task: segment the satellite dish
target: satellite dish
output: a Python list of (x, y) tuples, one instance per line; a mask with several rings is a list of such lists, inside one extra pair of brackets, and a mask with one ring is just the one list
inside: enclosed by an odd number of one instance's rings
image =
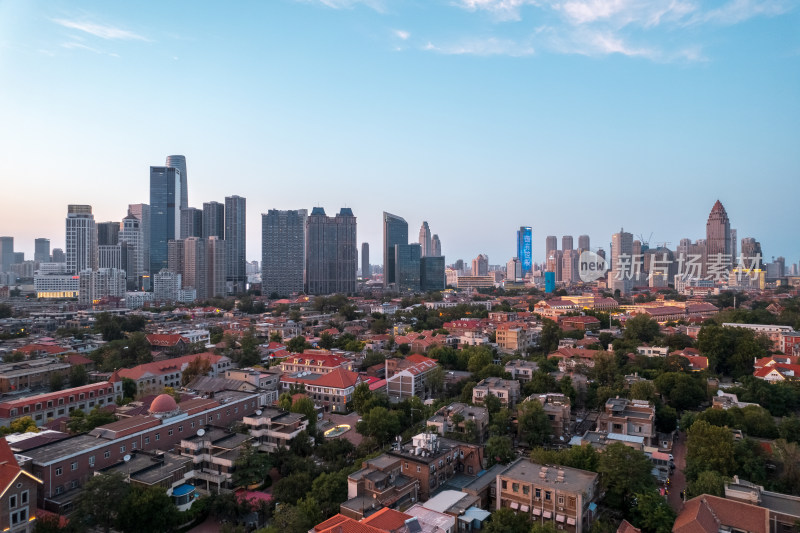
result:
[(260, 416), (262, 414), (262, 410), (257, 410), (256, 413), (256, 415)]
[(204, 436), (205, 432), (205, 429), (202, 428), (197, 431), (197, 436), (201, 437)]
[(123, 460), (126, 462), (130, 461), (131, 457), (132, 456), (128, 454), (123, 457)]

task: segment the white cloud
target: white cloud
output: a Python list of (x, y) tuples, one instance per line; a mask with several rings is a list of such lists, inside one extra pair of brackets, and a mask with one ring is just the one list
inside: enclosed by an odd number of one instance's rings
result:
[(554, 9), (559, 10), (564, 14), (570, 24), (580, 25), (598, 22), (605, 22), (616, 28), (620, 28), (631, 24), (644, 27), (657, 26), (664, 22), (673, 22), (683, 19), (698, 9), (696, 4), (685, 0), (569, 0), (563, 3), (553, 5)]
[(64, 19), (54, 19), (53, 22), (70, 29), (74, 29), (107, 40), (139, 40), (149, 42), (149, 39), (133, 32), (116, 27), (89, 22)]
[(504, 56), (519, 57), (529, 56), (535, 53), (533, 46), (528, 43), (522, 43), (507, 39), (489, 38), (484, 39), (474, 39), (462, 41), (458, 43), (443, 45), (435, 45), (430, 41), (422, 49), (448, 55), (460, 55), (493, 56), (500, 55)]
[(403, 30), (394, 30), (393, 32), (395, 36), (402, 40), (408, 40), (410, 37), (410, 32)]
[(71, 41), (60, 44), (61, 47), (67, 49), (76, 49), (89, 51), (99, 55), (107, 55), (113, 57), (119, 57), (118, 54), (114, 53), (105, 52), (96, 48), (89, 46), (79, 42)]
[(717, 24), (730, 25), (736, 24), (758, 16), (776, 16), (789, 12), (794, 6), (791, 2), (784, 0), (732, 0), (727, 3), (715, 9), (714, 9), (694, 15), (689, 22), (691, 24), (713, 23)]
[(321, 4), (329, 8), (336, 9), (350, 9), (360, 4), (379, 12), (384, 12), (385, 8), (383, 0), (295, 0), (304, 3), (310, 3)]
[(520, 10), (523, 5), (538, 5), (538, 0), (457, 0), (456, 5), (470, 11), (486, 11), (490, 13), (499, 20), (521, 20)]

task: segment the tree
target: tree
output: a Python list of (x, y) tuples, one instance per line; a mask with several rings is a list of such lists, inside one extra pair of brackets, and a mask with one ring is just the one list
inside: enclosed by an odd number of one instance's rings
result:
[(138, 388), (137, 382), (130, 378), (123, 378), (122, 383), (123, 397), (134, 399), (136, 397)]
[(15, 433), (26, 433), (31, 432), (36, 433), (40, 431), (35, 422), (30, 416), (24, 416), (12, 421), (7, 428), (0, 428), (0, 432), (4, 434)]
[(401, 423), (396, 411), (390, 411), (382, 406), (376, 406), (362, 416), (362, 420), (356, 424), (357, 431), (363, 435), (374, 438), (380, 445), (388, 442), (402, 431)]
[(782, 419), (778, 427), (778, 431), (781, 438), (789, 442), (800, 443), (800, 419), (795, 416), (790, 416)]
[(340, 504), (348, 499), (347, 479), (348, 477), (345, 472), (340, 471), (329, 473), (323, 472), (313, 481), (309, 495), (317, 501), (320, 509), (324, 516), (330, 516), (338, 512)]
[(98, 527), (109, 533), (116, 522), (118, 506), (109, 504), (112, 502), (121, 502), (126, 498), (130, 489), (124, 474), (117, 472), (116, 473), (96, 475), (92, 477), (85, 483), (76, 503), (76, 518), (89, 527)]
[(631, 511), (632, 524), (640, 529), (645, 533), (671, 533), (676, 517), (676, 513), (662, 496), (655, 490), (648, 491), (635, 494)]
[(303, 397), (293, 401), (291, 408), (291, 412), (300, 413), (306, 416), (309, 423), (309, 431), (314, 432), (316, 427), (317, 415), (313, 400), (307, 397)]
[(287, 348), (289, 352), (296, 353), (302, 353), (305, 349), (310, 348), (304, 336), (298, 336), (291, 339), (287, 344)]
[(273, 487), (272, 493), (277, 502), (295, 505), (300, 498), (305, 495), (312, 483), (312, 477), (310, 473), (306, 472), (295, 472), (277, 481)]
[(429, 372), (425, 379), (426, 386), (428, 387), (433, 397), (436, 397), (443, 390), (444, 384), (444, 371), (441, 366), (437, 365), (434, 369)]
[(534, 448), (531, 452), (531, 461), (538, 464), (551, 464), (565, 466), (593, 472), (598, 472), (599, 454), (595, 448), (588, 444), (581, 445), (559, 450), (547, 450), (543, 448)]
[(233, 484), (237, 487), (247, 487), (251, 485), (259, 484), (263, 482), (267, 476), (271, 467), (269, 458), (266, 454), (260, 453), (252, 444), (248, 439), (242, 446), (239, 455), (234, 463), (234, 469), (232, 477)]
[(518, 431), (521, 440), (525, 442), (530, 446), (540, 446), (549, 441), (551, 434), (551, 426), (547, 415), (544, 411), (542, 404), (536, 400), (530, 400), (522, 403), (518, 410)]
[(539, 345), (546, 355), (556, 350), (558, 346), (560, 329), (555, 321), (548, 319), (543, 319), (542, 326), (542, 330), (539, 337)]
[(281, 343), (283, 342), (283, 338), (280, 332), (276, 331), (273, 331), (269, 336), (269, 342)]
[(162, 487), (155, 486), (141, 487), (137, 486), (128, 491), (127, 496), (117, 505), (108, 505), (119, 509), (117, 523), (119, 528), (125, 533), (148, 533), (156, 531), (170, 531), (178, 523), (178, 513), (171, 499), (166, 493)]
[(50, 391), (55, 392), (60, 391), (64, 387), (65, 379), (63, 374), (57, 372), (53, 372), (50, 377)]
[(88, 374), (85, 367), (82, 365), (75, 365), (70, 368), (69, 379), (70, 387), (77, 387), (85, 385), (88, 383)]
[(512, 440), (508, 437), (502, 436), (491, 436), (488, 441), (485, 448), (485, 453), (489, 467), (495, 464), (506, 464), (512, 460), (515, 457)]
[(487, 533), (529, 533), (531, 526), (529, 518), (526, 514), (518, 514), (507, 508), (502, 508), (492, 513), (489, 521), (484, 530)]
[(625, 328), (623, 336), (624, 339), (644, 343), (651, 343), (659, 333), (659, 326), (658, 322), (652, 319), (647, 315), (643, 314), (639, 314), (630, 319), (625, 322)]
[(736, 462), (734, 454), (734, 445), (732, 433), (728, 428), (714, 426), (703, 420), (698, 420), (691, 425), (687, 433), (687, 440), (686, 475), (689, 480), (697, 479), (700, 473), (707, 470), (718, 472), (721, 476), (730, 477), (736, 469)]
[(630, 508), (634, 493), (643, 493), (654, 488), (654, 480), (651, 474), (652, 466), (648, 458), (640, 451), (618, 442), (608, 445), (599, 458), (598, 467), (602, 485), (606, 493), (606, 503), (611, 507), (621, 510)]
[(691, 481), (688, 485), (687, 490), (688, 497), (695, 497), (704, 494), (714, 495), (715, 496), (724, 497), (724, 488), (725, 478), (715, 471), (708, 470), (700, 473), (695, 481)]
[(697, 379), (693, 376), (686, 374), (674, 372), (667, 372), (658, 376), (654, 381), (655, 386), (658, 391), (665, 399), (668, 404), (680, 411), (690, 409), (696, 409), (702, 402), (706, 400), (707, 394), (704, 385)]
[(240, 352), (237, 361), (240, 367), (247, 367), (259, 364), (261, 361), (261, 357), (257, 347), (260, 343), (259, 339), (255, 337), (251, 331), (249, 331), (240, 338)]
[(495, 413), (499, 411), (502, 407), (502, 403), (500, 399), (492, 393), (488, 393), (487, 395), (483, 397), (483, 404), (488, 411), (490, 415)]
[(332, 348), (334, 344), (334, 338), (329, 332), (325, 332), (320, 335), (318, 344), (322, 348), (328, 350)]
[(187, 365), (182, 374), (181, 382), (184, 386), (191, 382), (193, 379), (199, 376), (206, 376), (212, 371), (212, 366), (209, 358), (207, 357), (198, 356), (191, 360)]
[(780, 485), (781, 491), (796, 495), (800, 495), (800, 446), (795, 442), (788, 442), (784, 439), (778, 439), (773, 444), (773, 449), (774, 455), (780, 462), (780, 475), (778, 481)]
[(655, 385), (650, 381), (639, 381), (632, 384), (630, 388), (630, 398), (636, 400), (645, 400), (651, 402), (655, 402), (656, 396)]
[(476, 373), (493, 362), (493, 356), (491, 350), (483, 346), (478, 347), (469, 347), (464, 350), (470, 352), (470, 354), (467, 366), (469, 372)]
[(66, 425), (71, 433), (85, 433), (90, 431), (96, 427), (116, 421), (116, 418), (113, 413), (96, 407), (87, 415), (80, 409), (73, 410)]

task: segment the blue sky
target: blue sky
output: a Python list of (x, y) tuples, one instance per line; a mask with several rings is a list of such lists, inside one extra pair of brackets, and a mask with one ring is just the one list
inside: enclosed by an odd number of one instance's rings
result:
[(610, 234), (621, 227), (659, 242), (704, 238), (706, 218), (717, 197), (723, 202), (740, 236), (760, 239), (765, 255), (800, 260), (797, 214), (800, 181), (800, 4), (787, 0), (287, 0), (252, 2), (49, 2), (0, 0), (0, 177), (0, 234), (16, 236), (16, 248), (32, 255), (34, 237), (50, 237), (53, 247), (63, 247), (67, 203), (92, 203), (98, 221), (122, 219), (128, 203), (148, 202), (148, 168), (173, 153), (187, 155), (190, 206), (236, 194), (248, 198), (248, 259), (260, 259), (260, 212), (324, 206), (329, 214), (350, 206), (359, 219), (359, 239), (371, 243), (373, 265), (380, 262), (382, 210), (404, 216), (414, 238), (423, 219), (440, 236), (448, 262), (487, 253), (492, 264), (505, 263), (514, 253), (515, 231), (521, 224), (534, 227), (534, 261), (543, 260), (545, 235), (590, 234), (593, 247), (608, 247)]

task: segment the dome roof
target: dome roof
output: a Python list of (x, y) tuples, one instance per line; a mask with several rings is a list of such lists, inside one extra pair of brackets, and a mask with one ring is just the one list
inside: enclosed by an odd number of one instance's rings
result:
[(168, 413), (177, 410), (177, 404), (175, 400), (171, 395), (167, 394), (161, 394), (155, 398), (151, 404), (149, 411), (152, 413)]

